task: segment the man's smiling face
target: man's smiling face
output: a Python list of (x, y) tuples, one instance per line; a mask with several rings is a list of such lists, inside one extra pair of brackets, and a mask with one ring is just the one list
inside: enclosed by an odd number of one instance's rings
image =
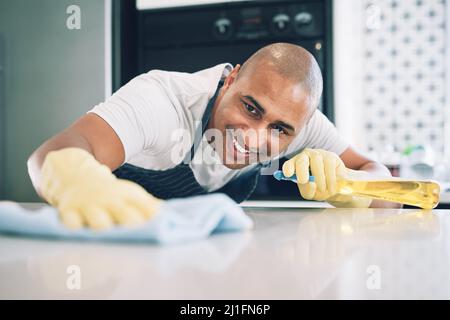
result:
[(309, 98), (301, 83), (296, 82), (280, 75), (270, 62), (262, 62), (250, 71), (239, 74), (240, 65), (236, 66), (227, 78), (216, 101), (208, 128), (218, 130), (223, 138), (215, 140), (214, 146), (224, 164), (231, 169), (239, 169), (257, 161), (260, 162), (273, 158), (286, 149), (307, 122), (314, 109), (309, 104)]

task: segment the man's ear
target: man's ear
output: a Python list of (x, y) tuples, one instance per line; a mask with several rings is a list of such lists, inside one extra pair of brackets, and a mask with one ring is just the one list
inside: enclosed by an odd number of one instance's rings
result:
[(236, 79), (240, 69), (241, 65), (239, 64), (237, 64), (226, 78), (224, 82), (224, 87), (228, 88)]

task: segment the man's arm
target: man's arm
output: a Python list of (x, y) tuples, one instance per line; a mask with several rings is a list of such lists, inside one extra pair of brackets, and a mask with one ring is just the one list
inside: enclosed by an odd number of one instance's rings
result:
[[(367, 172), (372, 176), (378, 178), (387, 177), (387, 178), (391, 177), (390, 172), (387, 167), (382, 164), (369, 159), (361, 154), (351, 147), (348, 147), (340, 156), (340, 157), (347, 168), (355, 170), (359, 170)], [(375, 208), (400, 208), (403, 206), (401, 204), (379, 200), (373, 200), (370, 207)]]
[(115, 170), (123, 163), (125, 155), (124, 148), (121, 141), (113, 129), (100, 117), (92, 113), (88, 113), (80, 118), (73, 124), (69, 127), (46, 141), (32, 153), (27, 162), (28, 170), (33, 185), (37, 193), (42, 197), (40, 190), (41, 180), (41, 168), (47, 154), (51, 151), (59, 150), (64, 148), (73, 147), (83, 149), (92, 154), (97, 161), (108, 166), (111, 170)]

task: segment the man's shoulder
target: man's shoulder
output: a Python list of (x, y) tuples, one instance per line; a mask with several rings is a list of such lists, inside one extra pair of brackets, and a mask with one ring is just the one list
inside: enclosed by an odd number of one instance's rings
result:
[(329, 127), (334, 127), (334, 125), (332, 122), (320, 109), (316, 109), (310, 119), (310, 120), (305, 127), (305, 129), (309, 129), (311, 130), (315, 128), (324, 126)]

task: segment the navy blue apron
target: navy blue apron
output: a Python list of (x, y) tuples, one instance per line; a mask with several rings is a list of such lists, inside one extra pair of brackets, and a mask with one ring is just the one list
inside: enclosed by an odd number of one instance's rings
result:
[[(118, 178), (130, 180), (140, 185), (151, 194), (158, 198), (163, 199), (180, 198), (199, 195), (203, 195), (208, 193), (197, 181), (189, 165), (192, 160), (204, 133), (211, 115), (214, 104), (223, 82), (221, 80), (214, 95), (209, 101), (202, 118), (201, 127), (197, 128), (193, 144), (189, 152), (186, 154), (185, 161), (174, 167), (166, 170), (151, 170), (138, 167), (126, 163), (113, 172)], [(239, 203), (247, 199), (255, 189), (260, 173), (262, 167), (268, 165), (258, 164), (254, 169), (249, 171), (230, 181), (220, 189), (210, 192), (213, 193), (225, 193), (234, 200)]]

